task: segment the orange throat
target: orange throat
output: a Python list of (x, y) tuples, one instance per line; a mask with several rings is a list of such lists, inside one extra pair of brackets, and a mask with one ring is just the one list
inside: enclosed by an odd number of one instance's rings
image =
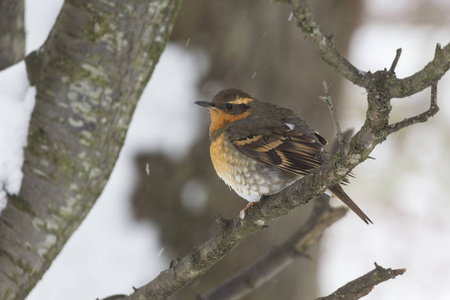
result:
[(221, 128), (227, 124), (230, 123), (243, 119), (249, 116), (250, 115), (250, 111), (248, 111), (239, 115), (235, 115), (229, 114), (221, 110), (219, 110), (212, 108), (211, 110), (210, 108), (211, 116), (211, 123), (209, 131), (210, 135), (217, 130)]

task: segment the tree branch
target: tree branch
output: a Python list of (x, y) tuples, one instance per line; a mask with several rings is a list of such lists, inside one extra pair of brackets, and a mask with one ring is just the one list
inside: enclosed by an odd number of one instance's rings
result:
[(337, 299), (354, 300), (359, 299), (367, 295), (373, 290), (374, 286), (379, 284), (390, 279), (394, 279), (396, 276), (404, 274), (407, 269), (385, 269), (375, 263), (375, 269), (364, 275), (348, 283), (331, 294), (329, 296), (317, 298), (316, 300), (339, 300)]
[(437, 84), (432, 84), (431, 87), (431, 97), (430, 106), (428, 110), (420, 114), (413, 117), (411, 117), (390, 125), (389, 128), (389, 133), (391, 133), (399, 131), (399, 130), (415, 124), (417, 123), (421, 123), (425, 122), (431, 117), (435, 115), (439, 110), (439, 108), (437, 102)]
[[(324, 34), (314, 16), (306, 0), (291, 0), (292, 10), (297, 20), (297, 24), (318, 51), (324, 61), (328, 63), (332, 68), (353, 83), (368, 90), (373, 89), (376, 85), (376, 75), (369, 72), (361, 71), (348, 61), (335, 47), (330, 37)], [(429, 86), (433, 83), (439, 81), (442, 76), (447, 72), (450, 67), (450, 43), (443, 48), (438, 44), (436, 48), (434, 59), (421, 70), (413, 75), (403, 79), (392, 77), (389, 88), (386, 92), (390, 98), (402, 98), (415, 94)], [(395, 69), (400, 55), (401, 51), (397, 50), (397, 55), (391, 68)]]
[(394, 80), (389, 88), (388, 92), (391, 98), (401, 98), (410, 96), (423, 90), (434, 83), (438, 82), (441, 78), (450, 68), (450, 42), (442, 49), (440, 44), (436, 44), (435, 55), (432, 61), (427, 64), (424, 68), (411, 76), (401, 79)]
[(347, 209), (343, 207), (335, 208), (330, 208), (328, 196), (323, 196), (315, 202), (314, 209), (307, 221), (281, 245), (272, 249), (269, 253), (259, 259), (249, 267), (246, 268), (239, 274), (231, 278), (214, 289), (198, 297), (199, 300), (237, 300), (248, 294), (268, 281), (298, 258), (305, 257), (303, 254), (309, 247), (317, 242), (322, 235), (325, 229), (345, 215)]
[(399, 60), (402, 52), (402, 50), (401, 48), (397, 49), (396, 54), (396, 55), (392, 64), (389, 70), (389, 72), (394, 73)]

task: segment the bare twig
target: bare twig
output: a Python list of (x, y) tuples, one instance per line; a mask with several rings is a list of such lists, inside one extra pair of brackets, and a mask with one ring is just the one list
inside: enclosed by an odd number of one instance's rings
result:
[(393, 80), (388, 91), (391, 98), (401, 98), (410, 96), (421, 91), (434, 83), (438, 82), (443, 75), (450, 69), (450, 42), (443, 49), (439, 43), (436, 46), (434, 59), (421, 70), (411, 76), (401, 79)]
[(402, 52), (402, 49), (400, 48), (396, 50), (396, 55), (389, 71), (389, 72), (394, 73), (399, 60)]
[(252, 265), (214, 289), (198, 297), (199, 300), (236, 300), (241, 298), (271, 279), (293, 261), (300, 257), (305, 257), (303, 253), (312, 245), (317, 242), (326, 228), (341, 218), (346, 213), (347, 209), (343, 207), (335, 208), (330, 208), (328, 196), (323, 196), (315, 202), (314, 209), (309, 218), (304, 225), (281, 245), (273, 249), (267, 254), (261, 258)]
[(432, 84), (431, 87), (431, 95), (430, 106), (428, 110), (420, 114), (413, 117), (411, 117), (390, 125), (389, 128), (389, 133), (391, 133), (399, 131), (399, 130), (415, 124), (417, 123), (421, 123), (425, 122), (431, 117), (435, 115), (439, 110), (439, 108), (437, 102), (437, 84)]
[[(121, 300), (125, 299), (128, 296), (124, 294), (118, 294), (116, 295), (108, 296), (108, 297), (101, 299), (100, 300)], [(97, 300), (99, 300), (99, 299), (97, 297)]]
[(323, 85), (325, 96), (321, 96), (319, 97), (322, 101), (326, 103), (330, 111), (331, 117), (332, 117), (336, 133), (339, 145), (339, 146), (342, 145), (343, 141), (343, 134), (341, 130), (339, 122), (337, 118), (336, 111), (332, 103), (331, 97), (329, 94), (329, 87), (325, 81), (324, 80)]
[(374, 286), (379, 284), (390, 279), (394, 279), (396, 276), (401, 275), (407, 270), (405, 269), (385, 269), (375, 263), (375, 269), (364, 275), (348, 283), (342, 287), (337, 290), (329, 296), (322, 297), (315, 300), (336, 300), (340, 299), (344, 300), (354, 300), (359, 299), (367, 295), (373, 290)]

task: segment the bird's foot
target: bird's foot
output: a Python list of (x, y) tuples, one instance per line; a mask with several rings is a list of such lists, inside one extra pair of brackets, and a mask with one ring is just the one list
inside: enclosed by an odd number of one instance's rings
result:
[(258, 202), (249, 202), (247, 206), (242, 210), (241, 210), (239, 215), (240, 219), (244, 219), (246, 211), (252, 206)]

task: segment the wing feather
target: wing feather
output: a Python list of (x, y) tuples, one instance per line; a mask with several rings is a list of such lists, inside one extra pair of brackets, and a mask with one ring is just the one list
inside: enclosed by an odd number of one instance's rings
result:
[(322, 164), (323, 160), (321, 155), (324, 149), (320, 141), (306, 135), (281, 123), (281, 131), (280, 126), (274, 130), (268, 130), (265, 128), (264, 132), (259, 134), (250, 134), (233, 141), (234, 146), (241, 152), (253, 158), (277, 167), (286, 171), (300, 175), (305, 175)]

